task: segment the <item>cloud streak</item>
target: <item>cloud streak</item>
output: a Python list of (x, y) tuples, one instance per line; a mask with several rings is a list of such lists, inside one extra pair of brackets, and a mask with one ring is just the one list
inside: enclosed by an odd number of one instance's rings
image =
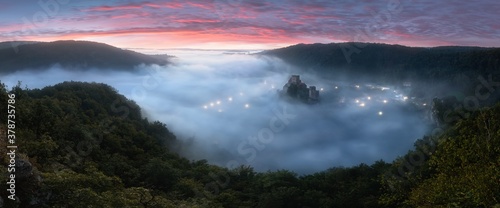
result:
[[(67, 5), (60, 5), (58, 13), (40, 28), (26, 23), (25, 18), (33, 22), (40, 21), (40, 15), (35, 18), (37, 11), (44, 12), (43, 8), (32, 3), (8, 3), (11, 8), (3, 14), (5, 22), (1, 29), (0, 40), (25, 39), (36, 40), (40, 38), (46, 40), (66, 39), (103, 40), (107, 43), (123, 47), (138, 47), (142, 44), (155, 45), (160, 48), (175, 48), (189, 46), (203, 48), (216, 44), (221, 48), (243, 48), (252, 43), (269, 48), (299, 43), (346, 41), (355, 41), (365, 28), (371, 28), (362, 41), (369, 42), (400, 43), (413, 46), (461, 45), (500, 46), (496, 39), (500, 38), (500, 26), (497, 21), (500, 5), (493, 1), (467, 2), (459, 4), (453, 1), (417, 1), (411, 0), (365, 1), (358, 2), (346, 1), (309, 1), (305, 2), (271, 1), (212, 0), (214, 1), (147, 1), (105, 2), (72, 2)], [(179, 31), (185, 33), (196, 32), (196, 37), (189, 45), (186, 38), (175, 33)], [(33, 33), (23, 33), (19, 30), (27, 26), (32, 27)], [(237, 41), (222, 41), (224, 36), (238, 37)], [(261, 39), (273, 40), (262, 43)], [(218, 35), (216, 40), (207, 40)], [(148, 37), (144, 39), (143, 34), (147, 33)]]

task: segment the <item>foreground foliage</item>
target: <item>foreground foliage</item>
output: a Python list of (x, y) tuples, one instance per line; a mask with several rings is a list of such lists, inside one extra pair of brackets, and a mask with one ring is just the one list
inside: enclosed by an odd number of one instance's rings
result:
[[(66, 82), (41, 89), (22, 89), (20, 84), (9, 90), (0, 84), (0, 112), (6, 112), (7, 93), (16, 93), (16, 131), (20, 153), (16, 162), (25, 164), (17, 170), (16, 195), (19, 199), (14, 202), (3, 197), (4, 207), (324, 207), (491, 207), (500, 203), (500, 122), (500, 105), (472, 112), (468, 119), (460, 120), (441, 135), (427, 136), (416, 142), (414, 150), (390, 163), (378, 161), (371, 165), (363, 164), (352, 167), (335, 167), (315, 174), (299, 176), (294, 172), (283, 170), (262, 173), (256, 172), (250, 166), (242, 166), (232, 169), (211, 165), (204, 161), (189, 161), (172, 152), (175, 137), (163, 123), (142, 118), (139, 107), (109, 86), (95, 83)], [(3, 164), (0, 168), (0, 181), (6, 181), (7, 171), (5, 153), (0, 158)], [(7, 196), (6, 187), (1, 187), (1, 196)], [(2, 117), (0, 122), (5, 128), (6, 118)], [(3, 139), (0, 146), (6, 145)]]

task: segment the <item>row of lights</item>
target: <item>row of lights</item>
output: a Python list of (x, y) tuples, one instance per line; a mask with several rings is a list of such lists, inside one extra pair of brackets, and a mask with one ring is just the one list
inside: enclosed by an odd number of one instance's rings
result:
[[(203, 109), (207, 109), (212, 108), (218, 106), (220, 106), (222, 103), (222, 101), (218, 100), (214, 102), (210, 102), (209, 104), (203, 106)], [(242, 106), (247, 109), (250, 108), (250, 104), (247, 103)], [(228, 102), (232, 102), (233, 101), (233, 97), (228, 97), (227, 100)], [(217, 111), (219, 112), (223, 112), (223, 110), (219, 108)], [(238, 94), (241, 96), (245, 95), (241, 92)]]

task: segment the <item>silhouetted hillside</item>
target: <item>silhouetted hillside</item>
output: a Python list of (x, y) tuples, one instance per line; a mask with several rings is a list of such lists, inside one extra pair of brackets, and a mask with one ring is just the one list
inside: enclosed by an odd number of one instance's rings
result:
[(459, 73), (469, 76), (476, 76), (479, 74), (498, 74), (500, 71), (500, 48), (489, 48), (454, 46), (436, 47), (432, 48), (414, 47), (409, 47), (398, 45), (377, 44), (371, 43), (332, 43), (328, 44), (300, 44), (278, 49), (261, 52), (262, 54), (276, 56), (291, 64), (295, 65), (305, 70), (311, 69), (317, 72), (332, 72), (343, 73), (354, 76), (377, 77), (382, 77), (387, 81), (392, 81), (404, 79), (443, 79), (452, 78)]
[[(29, 69), (43, 69), (51, 66), (55, 64), (59, 64), (63, 67), (73, 69), (82, 69), (97, 68), (106, 69), (131, 70), (136, 66), (142, 64), (148, 65), (153, 64), (165, 65), (168, 61), (164, 58), (156, 57), (118, 48), (108, 45), (100, 43), (84, 41), (58, 41), (54, 42), (43, 42), (17, 45), (17, 50), (11, 47), (0, 47), (0, 73), (8, 73), (20, 70)], [(11, 46), (11, 42), (5, 42), (0, 44), (4, 46)]]
[[(0, 207), (198, 207), (297, 207), (469, 207), (500, 207), (500, 200), (500, 124), (500, 105), (468, 111), (466, 116), (453, 106), (450, 113), (464, 116), (451, 117), (449, 128), (444, 129), (442, 134), (434, 133), (416, 141), (415, 148), (391, 162), (378, 161), (370, 165), (362, 164), (350, 167), (334, 167), (313, 174), (300, 176), (292, 171), (284, 170), (257, 172), (250, 166), (222, 167), (208, 164), (206, 160), (190, 161), (170, 151), (171, 143), (177, 139), (163, 123), (142, 118), (140, 107), (107, 84), (76, 82), (65, 82), (40, 89), (22, 89), (20, 83), (9, 90), (0, 82), (0, 112), (7, 112), (15, 94), (15, 123), (6, 116), (0, 117), (0, 133), (15, 129), (16, 143), (19, 147), (16, 152), (15, 179), (10, 178), (9, 157), (6, 153), (7, 134), (0, 135), (0, 180), (5, 182), (0, 186)], [(15, 201), (3, 197), (11, 195), (5, 181), (15, 180)]]
[(34, 44), (39, 43), (41, 42), (29, 41), (10, 41), (8, 42), (0, 42), (0, 49), (4, 49), (9, 48), (15, 50), (17, 49), (14, 49), (22, 45), (29, 44)]

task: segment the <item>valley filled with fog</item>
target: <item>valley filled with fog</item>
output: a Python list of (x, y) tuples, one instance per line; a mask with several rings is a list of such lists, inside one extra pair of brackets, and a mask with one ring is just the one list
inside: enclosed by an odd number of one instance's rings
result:
[(276, 58), (246, 54), (254, 52), (228, 51), (168, 50), (164, 52), (176, 56), (168, 66), (142, 66), (137, 73), (106, 70), (69, 71), (56, 66), (41, 72), (21, 71), (3, 76), (1, 81), (9, 87), (16, 85), (18, 81), (29, 88), (40, 88), (66, 81), (81, 81), (105, 83), (115, 88), (118, 92), (135, 101), (143, 109), (143, 115), (152, 121), (157, 120), (166, 123), (168, 128), (176, 135), (179, 141), (173, 150), (190, 159), (207, 159), (209, 163), (230, 167), (241, 165), (249, 165), (260, 171), (286, 169), (302, 173), (312, 173), (336, 166), (349, 166), (365, 163), (369, 164), (381, 159), (389, 162), (411, 149), (415, 140), (420, 138), (427, 132), (429, 101), (408, 96), (411, 86), (391, 86), (384, 83), (369, 83), (357, 80), (328, 79), (305, 73), (299, 74), (303, 82), (310, 86), (316, 86), (320, 93), (320, 103), (310, 105), (279, 96), (279, 92), (296, 69)]

